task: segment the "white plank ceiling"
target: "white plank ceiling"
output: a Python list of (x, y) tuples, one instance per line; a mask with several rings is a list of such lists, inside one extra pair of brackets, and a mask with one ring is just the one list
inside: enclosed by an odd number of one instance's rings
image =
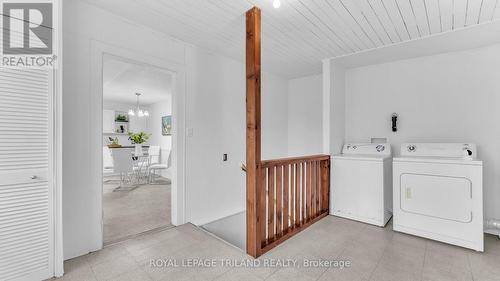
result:
[(493, 21), (500, 17), (500, 0), (281, 0), (281, 7), (277, 9), (272, 8), (272, 0), (84, 0), (87, 2), (113, 12), (138, 23), (152, 28), (182, 40), (230, 57), (241, 60), (244, 56), (244, 13), (254, 5), (262, 8), (263, 69), (291, 78), (321, 72), (321, 59), (343, 56), (367, 50), (464, 28)]

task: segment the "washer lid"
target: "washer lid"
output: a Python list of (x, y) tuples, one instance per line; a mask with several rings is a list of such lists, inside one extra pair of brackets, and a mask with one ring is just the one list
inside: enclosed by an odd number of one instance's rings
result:
[(333, 160), (347, 160), (368, 161), (375, 161), (382, 162), (386, 160), (391, 158), (391, 155), (377, 155), (357, 154), (336, 154), (338, 155), (334, 155), (330, 158)]

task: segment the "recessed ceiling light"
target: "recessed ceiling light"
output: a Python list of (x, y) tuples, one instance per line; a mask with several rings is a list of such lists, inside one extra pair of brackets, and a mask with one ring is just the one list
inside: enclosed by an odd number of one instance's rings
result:
[(273, 3), (273, 7), (277, 9), (278, 8), (282, 5), (281, 4), (280, 0), (274, 0)]

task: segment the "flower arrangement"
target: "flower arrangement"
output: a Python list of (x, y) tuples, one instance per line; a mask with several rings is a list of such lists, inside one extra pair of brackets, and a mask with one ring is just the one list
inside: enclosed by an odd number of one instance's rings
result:
[(128, 131), (129, 139), (133, 144), (142, 144), (146, 142), (150, 138), (151, 134), (148, 134), (144, 132), (135, 133), (131, 131), (129, 133)]

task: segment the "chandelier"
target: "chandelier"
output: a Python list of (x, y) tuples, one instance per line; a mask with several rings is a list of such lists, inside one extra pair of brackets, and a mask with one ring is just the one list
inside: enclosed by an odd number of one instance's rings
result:
[(137, 97), (136, 109), (131, 109), (128, 111), (128, 115), (130, 116), (147, 117), (149, 116), (149, 112), (146, 110), (144, 110), (140, 109), (139, 104), (139, 98), (141, 94), (142, 93), (135, 93)]

